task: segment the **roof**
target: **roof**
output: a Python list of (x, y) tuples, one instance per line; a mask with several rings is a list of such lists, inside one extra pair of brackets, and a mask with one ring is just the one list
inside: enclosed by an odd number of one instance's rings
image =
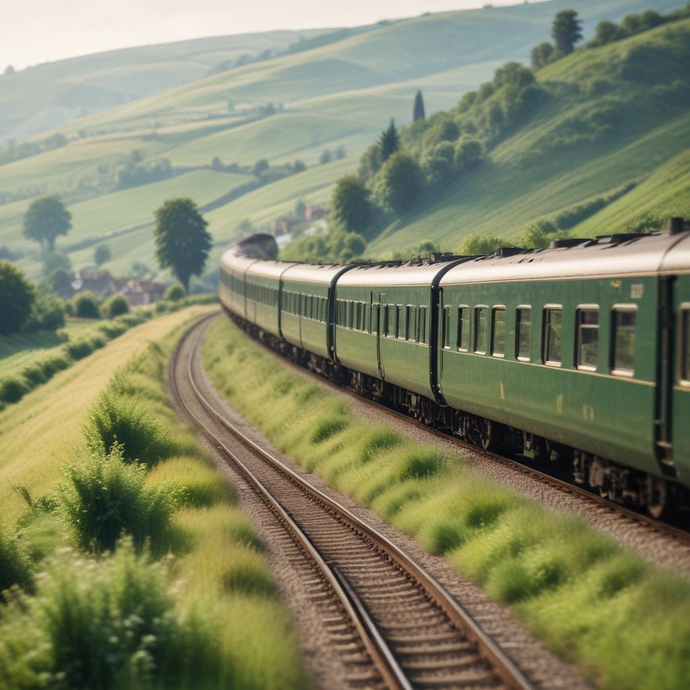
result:
[(332, 280), (344, 272), (350, 270), (353, 266), (335, 264), (333, 265), (317, 265), (298, 263), (287, 269), (283, 276), (283, 280), (287, 280), (303, 282), (320, 283), (327, 286), (331, 284)]
[(393, 286), (420, 285), (430, 286), (437, 274), (447, 269), (464, 259), (457, 259), (449, 261), (414, 263), (385, 263), (368, 266), (356, 266), (341, 277), (338, 281), (338, 287), (359, 286), (372, 286), (376, 287), (389, 285)]
[[(687, 233), (672, 235), (665, 233), (644, 236), (624, 235), (600, 237), (596, 240), (582, 240), (580, 244), (551, 249), (518, 251), (506, 256), (494, 255), (472, 259), (453, 268), (441, 279), (441, 286), (482, 282), (499, 282), (605, 276), (650, 274), (658, 272), (665, 260), (665, 256), (670, 252), (669, 257), (683, 253), (685, 259), (675, 262), (686, 271), (690, 268), (690, 249)], [(686, 248), (682, 250), (673, 248), (680, 243)]]
[(233, 246), (226, 250), (221, 257), (221, 267), (225, 268), (228, 270), (241, 271), (245, 270), (254, 263), (258, 261), (258, 259), (246, 255), (238, 251), (237, 246)]
[(272, 278), (279, 279), (285, 270), (296, 264), (291, 262), (271, 261), (264, 261), (260, 260), (253, 264), (247, 272), (247, 278), (252, 277)]

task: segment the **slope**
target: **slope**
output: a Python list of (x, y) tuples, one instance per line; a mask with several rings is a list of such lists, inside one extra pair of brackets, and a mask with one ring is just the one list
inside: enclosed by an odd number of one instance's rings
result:
[[(416, 211), (392, 224), (368, 249), (373, 256), (414, 246), (424, 239), (438, 240), (446, 250), (455, 248), (464, 235), (480, 232), (514, 238), (532, 221), (543, 218), (554, 219), (561, 212), (640, 183), (677, 154), (690, 147), (690, 87), (686, 81), (690, 65), (690, 21), (685, 19), (597, 49), (582, 50), (539, 71), (539, 82), (548, 95), (545, 102), (527, 121), (515, 127), (491, 152), (487, 160)], [(619, 199), (612, 208), (627, 209), (617, 217), (618, 229), (637, 215), (633, 208), (643, 199), (644, 190), (658, 192), (664, 188), (663, 180), (682, 165), (682, 160), (674, 167), (661, 168), (646, 186)], [(575, 231), (600, 234), (611, 229), (597, 225), (617, 218), (602, 211)], [(659, 204), (651, 203), (649, 208), (659, 210)]]

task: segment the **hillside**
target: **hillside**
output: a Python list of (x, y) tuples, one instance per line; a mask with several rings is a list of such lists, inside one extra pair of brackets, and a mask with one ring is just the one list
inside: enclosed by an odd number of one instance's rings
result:
[(205, 77), (215, 66), (235, 61), (242, 56), (255, 57), (266, 51), (281, 52), (301, 37), (310, 38), (326, 30), (282, 31), (214, 37), (123, 49), (36, 65), (7, 76), (0, 76), (0, 142), (10, 139), (21, 139), (65, 124), (82, 116), (144, 97)]
[[(652, 7), (664, 12), (678, 3), (671, 0), (617, 0), (613, 2), (555, 0), (547, 3), (427, 15), (376, 27), (328, 45), (236, 68), (81, 118), (58, 129), (68, 140), (60, 147), (0, 166), (0, 246), (17, 255), (19, 265), (35, 278), (41, 271), (39, 249), (21, 237), (21, 216), (33, 197), (58, 192), (75, 215), (75, 229), (58, 246), (69, 255), (76, 269), (89, 264), (95, 243), (112, 236), (113, 270), (126, 272), (136, 260), (154, 266), (151, 237), (152, 212), (166, 193), (190, 196), (203, 207), (212, 207), (210, 228), (218, 247), (235, 237), (244, 218), (269, 227), (274, 219), (290, 210), (300, 197), (309, 203), (327, 201), (337, 177), (356, 168), (359, 155), (376, 137), (392, 116), (402, 125), (410, 122), (414, 93), (422, 88), (428, 114), (452, 107), (463, 94), (490, 79), (497, 68), (508, 60), (527, 60), (532, 46), (548, 37), (550, 24), (556, 11), (573, 5), (581, 14), (587, 36), (602, 18), (618, 19), (629, 12)], [(243, 186), (237, 174), (251, 176), (251, 166), (262, 157), (275, 167), (302, 160), (308, 169), (257, 189), (241, 199), (228, 198), (234, 188)], [(119, 190), (115, 179), (135, 150), (146, 167), (168, 160), (173, 178), (152, 181), (133, 190)], [(318, 161), (325, 148), (333, 151), (343, 146), (346, 158), (321, 166)], [(217, 156), (223, 168), (211, 167)]]
[(490, 151), (487, 160), (409, 215), (394, 222), (368, 247), (370, 255), (385, 256), (394, 249), (410, 248), (427, 239), (439, 242), (444, 249), (455, 249), (465, 234), (486, 233), (515, 240), (528, 223), (541, 219), (556, 220), (561, 214), (579, 211), (570, 217), (582, 216), (579, 224), (567, 223), (565, 229), (574, 234), (603, 234), (643, 225), (644, 218), (676, 212), (689, 213), (687, 151), (690, 147), (690, 86), (686, 77), (690, 72), (690, 20), (679, 21), (600, 48), (581, 50), (538, 71), (538, 84), (547, 95), (530, 118), (509, 130)]

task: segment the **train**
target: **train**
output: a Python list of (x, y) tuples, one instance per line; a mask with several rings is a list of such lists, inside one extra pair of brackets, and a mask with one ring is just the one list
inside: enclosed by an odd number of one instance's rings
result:
[(229, 316), (252, 335), (316, 373), (480, 447), (565, 471), (571, 480), (611, 500), (644, 511), (657, 518), (690, 506), (690, 226), (681, 219), (670, 219), (667, 231), (651, 234), (613, 234), (590, 239), (556, 239), (548, 249), (501, 248), (486, 256), (437, 255), (425, 260), (324, 265), (279, 261), (274, 237), (262, 233), (235, 243), (223, 253), (220, 263), (219, 300)]

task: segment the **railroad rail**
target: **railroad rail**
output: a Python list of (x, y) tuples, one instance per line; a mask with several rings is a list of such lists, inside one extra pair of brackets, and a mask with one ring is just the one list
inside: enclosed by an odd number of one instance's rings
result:
[(212, 401), (213, 391), (200, 373), (198, 349), (210, 316), (194, 325), (182, 338), (171, 360), (170, 378), (173, 395), (182, 409), (238, 470), (276, 518), (276, 529), (296, 547), (290, 560), (304, 579), (305, 589), (323, 617), (325, 627), (346, 668), (346, 683), (352, 687), (427, 688), (500, 687), (525, 690), (534, 686), (490, 636), (486, 634), (465, 609), (426, 570), (379, 532), (267, 452), (229, 421)]

